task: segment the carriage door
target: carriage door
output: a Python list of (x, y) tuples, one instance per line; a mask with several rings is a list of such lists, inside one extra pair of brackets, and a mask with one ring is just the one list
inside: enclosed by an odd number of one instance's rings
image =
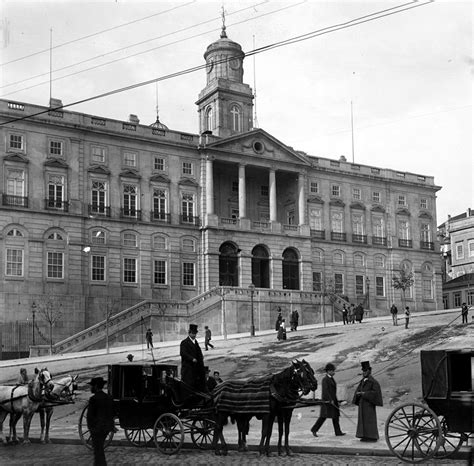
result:
[(219, 250), (220, 254), (219, 259), (219, 286), (238, 286), (238, 265), (237, 248), (231, 243), (223, 243)]
[(252, 251), (252, 283), (258, 288), (270, 288), (270, 277), (269, 256), (267, 251), (265, 247), (261, 246), (256, 246)]
[(283, 263), (282, 267), (283, 279), (283, 288), (287, 289), (300, 290), (299, 281), (299, 262), (297, 252), (293, 249), (287, 248), (283, 253)]

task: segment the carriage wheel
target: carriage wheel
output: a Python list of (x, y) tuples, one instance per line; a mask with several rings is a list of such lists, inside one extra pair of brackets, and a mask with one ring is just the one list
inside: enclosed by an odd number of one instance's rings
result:
[(150, 429), (124, 429), (125, 433), (125, 436), (129, 442), (134, 446), (139, 447), (148, 447), (152, 445), (153, 441), (153, 431), (150, 427)]
[(439, 416), (440, 421), (442, 430), (442, 440), (438, 450), (434, 456), (436, 458), (446, 458), (458, 451), (466, 437), (464, 433), (453, 432), (449, 432), (448, 427), (446, 420), (444, 416)]
[(178, 452), (181, 448), (184, 441), (184, 428), (180, 419), (175, 415), (171, 413), (167, 413), (160, 415), (155, 423), (153, 430), (153, 436), (156, 447), (163, 453), (166, 454), (171, 455)]
[(194, 444), (196, 446), (200, 449), (210, 449), (213, 439), (214, 432), (216, 423), (212, 420), (206, 419), (196, 419), (192, 421), (191, 430), (191, 437)]
[[(91, 434), (87, 426), (87, 416), (88, 404), (86, 404), (80, 416), (78, 426), (79, 437), (86, 447), (92, 450), (93, 449), (92, 442)], [(104, 447), (105, 448), (110, 445), (114, 435), (114, 433), (112, 430), (107, 436), (105, 440)], [(115, 417), (114, 421), (117, 428), (118, 419)]]
[(405, 462), (416, 463), (432, 458), (437, 451), (442, 440), (442, 431), (440, 422), (435, 413), (428, 407), (418, 403), (406, 403), (394, 409), (387, 419), (385, 429), (386, 442), (392, 453)]

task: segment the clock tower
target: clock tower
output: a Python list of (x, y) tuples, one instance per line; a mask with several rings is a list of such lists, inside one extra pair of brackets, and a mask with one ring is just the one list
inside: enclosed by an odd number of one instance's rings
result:
[(253, 128), (253, 92), (249, 85), (243, 83), (243, 60), (245, 56), (241, 46), (227, 37), (225, 25), (223, 25), (220, 39), (208, 46), (205, 53), (207, 81), (206, 86), (200, 93), (196, 104), (198, 105), (200, 134), (206, 131), (211, 131), (215, 136), (226, 137), (249, 131)]

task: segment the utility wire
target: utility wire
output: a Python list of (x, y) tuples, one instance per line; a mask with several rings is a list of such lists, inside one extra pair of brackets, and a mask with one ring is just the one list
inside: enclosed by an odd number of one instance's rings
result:
[[(57, 69), (53, 70), (54, 73), (68, 69), (112, 54), (150, 42), (177, 34), (203, 25), (222, 18), (218, 16), (202, 22), (158, 36), (139, 42), (122, 47), (108, 52), (85, 59)], [(199, 36), (197, 35), (159, 46), (155, 48), (140, 52), (124, 57), (72, 73), (55, 79), (61, 79), (100, 67), (138, 55), (170, 45), (172, 45)], [(49, 74), (48, 72), (39, 74), (17, 81), (0, 86), (1, 89), (26, 82)], [(226, 16), (230, 16), (262, 5), (269, 2), (265, 0), (264, 1), (230, 13)], [(15, 91), (14, 93), (44, 84), (46, 82), (42, 82), (33, 86)], [(216, 29), (199, 34), (200, 35), (215, 31)]]
[[(317, 30), (258, 48), (246, 53), (246, 56), (250, 56), (287, 45), (292, 44), (315, 37), (351, 27), (388, 16), (432, 3), (434, 0), (430, 0), (424, 3), (417, 3), (409, 7), (400, 10), (383, 13), (387, 10), (383, 10), (351, 20), (347, 22)], [(67, 104), (47, 109), (43, 111), (6, 121), (0, 124), (2, 126), (14, 122), (23, 120), (53, 111), (59, 110), (90, 101), (98, 99), (134, 89), (158, 82), (195, 72), (205, 68), (208, 64), (203, 64), (163, 76), (149, 80), (113, 90)], [(234, 57), (227, 57), (220, 60), (216, 60), (216, 63), (222, 63)]]
[[(196, 2), (196, 0), (192, 0), (192, 1), (182, 5), (176, 6), (172, 8), (141, 18), (106, 29), (62, 43), (54, 46), (52, 49), (56, 49), (83, 40), (108, 32), (139, 22), (143, 21), (147, 19), (167, 13), (189, 5)], [(13, 63), (35, 56), (42, 53), (48, 52), (51, 49), (47, 48), (9, 61), (2, 64), (0, 66), (4, 66)]]

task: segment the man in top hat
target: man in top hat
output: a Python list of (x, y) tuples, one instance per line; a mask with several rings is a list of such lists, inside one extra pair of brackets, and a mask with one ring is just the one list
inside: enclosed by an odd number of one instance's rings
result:
[(181, 379), (187, 387), (202, 392), (206, 391), (204, 362), (202, 351), (196, 338), (198, 331), (198, 326), (195, 324), (190, 324), (188, 333), (188, 337), (181, 341), (180, 347), (181, 365)]
[(114, 407), (112, 397), (102, 390), (105, 384), (103, 377), (93, 377), (89, 383), (91, 390), (93, 394), (89, 400), (87, 415), (87, 425), (91, 435), (92, 443), (94, 454), (94, 466), (104, 466), (106, 463), (104, 448), (105, 439), (109, 433), (114, 430)]
[(336, 368), (333, 363), (328, 363), (325, 368), (326, 375), (322, 380), (322, 390), (321, 399), (327, 403), (321, 405), (320, 413), (319, 417), (311, 429), (311, 431), (315, 437), (317, 437), (317, 433), (327, 418), (331, 418), (336, 436), (342, 436), (346, 434), (341, 431), (339, 420), (340, 415), (339, 408), (339, 402), (337, 398), (337, 385), (334, 377)]
[(374, 442), (379, 439), (378, 429), (377, 425), (376, 406), (383, 406), (381, 389), (379, 383), (375, 380), (371, 374), (372, 370), (369, 361), (361, 362), (363, 378), (356, 389), (353, 399), (353, 403), (358, 405), (358, 421), (356, 435), (361, 441)]

